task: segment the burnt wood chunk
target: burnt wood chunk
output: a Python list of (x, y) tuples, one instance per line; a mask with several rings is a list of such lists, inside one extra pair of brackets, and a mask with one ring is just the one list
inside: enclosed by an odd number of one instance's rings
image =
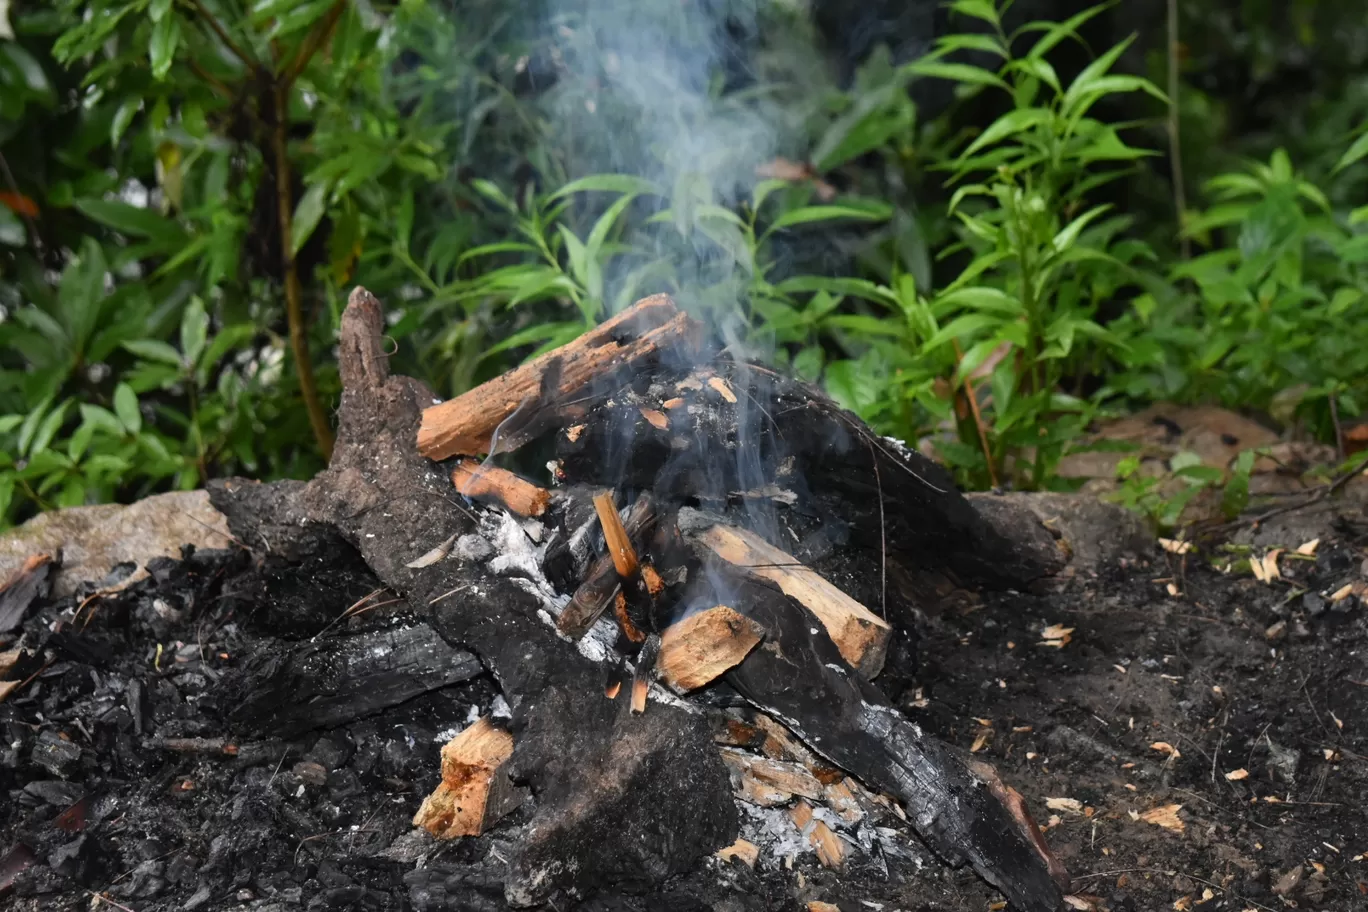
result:
[[(658, 295), (645, 299), (577, 339), (452, 400), (424, 409), (417, 439), (419, 453), (433, 459), (514, 450), (551, 426), (559, 405), (571, 401), (596, 382), (609, 383), (613, 375), (624, 368), (642, 369), (676, 351), (682, 361), (699, 348), (703, 337), (701, 325), (677, 309), (668, 295)], [(501, 425), (512, 419), (495, 446), (492, 438)], [(542, 382), (550, 374), (554, 376), (555, 385)]]
[(762, 639), (764, 631), (757, 623), (725, 605), (719, 605), (688, 616), (669, 626), (663, 633), (657, 666), (664, 683), (679, 694), (707, 685), (741, 661)]
[(507, 765), (512, 754), (514, 741), (510, 733), (494, 725), (489, 717), (483, 717), (443, 746), (441, 753), (442, 782), (423, 802), (413, 820), (414, 825), (425, 829), (437, 838), (448, 839), (478, 835), (520, 804), (527, 796), (526, 789), (515, 787), (507, 776)]
[(315, 729), (333, 728), (397, 705), (425, 692), (474, 678), (485, 671), (476, 657), (469, 652), (451, 647), (428, 623), (420, 622), (397, 628), (347, 636), (336, 636), (284, 646), (277, 652), (255, 655), (223, 683), (226, 705), (231, 706), (229, 718), (237, 729), (254, 733), (289, 736)]
[(21, 625), (35, 600), (46, 597), (51, 585), (50, 580), (54, 566), (52, 556), (45, 554), (36, 554), (30, 556), (0, 588), (0, 634), (8, 633)]

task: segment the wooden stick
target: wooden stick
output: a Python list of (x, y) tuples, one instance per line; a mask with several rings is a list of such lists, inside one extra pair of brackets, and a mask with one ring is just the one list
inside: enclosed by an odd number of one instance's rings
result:
[[(570, 602), (556, 620), (559, 630), (572, 639), (578, 640), (589, 630), (608, 607), (613, 604), (621, 583), (612, 556), (604, 554), (594, 562)], [(634, 504), (625, 524), (628, 539), (640, 541), (650, 533), (656, 522), (654, 507), (650, 495), (643, 493)], [(649, 590), (652, 581), (648, 578), (646, 582)]]
[(458, 492), (470, 498), (493, 501), (519, 516), (538, 517), (545, 513), (550, 503), (551, 493), (511, 472), (494, 466), (482, 466), (478, 460), (464, 458), (458, 462), (451, 476)]
[(689, 616), (667, 628), (662, 635), (662, 646), (658, 665), (663, 681), (676, 692), (683, 693), (706, 685), (740, 662), (763, 638), (764, 631), (759, 624), (724, 605), (720, 605)]
[(649, 634), (636, 658), (634, 670), (631, 700), (631, 711), (637, 715), (645, 712), (650, 684), (656, 675), (656, 665), (661, 647), (661, 638), (655, 634)]
[(513, 787), (504, 768), (512, 753), (514, 740), (509, 733), (493, 726), (489, 717), (484, 717), (442, 747), (442, 780), (436, 790), (424, 800), (412, 823), (443, 839), (478, 835), (526, 798), (526, 790)]
[(820, 621), (846, 661), (868, 678), (876, 676), (882, 668), (891, 634), (891, 628), (887, 623), (801, 562), (748, 531), (718, 523), (695, 535), (696, 539), (709, 548), (719, 557), (750, 575), (770, 581), (785, 593), (805, 606)]
[(593, 502), (603, 530), (607, 547), (617, 573), (624, 581), (632, 579), (637, 573), (639, 566), (638, 558), (627, 531), (617, 513), (613, 492), (606, 491), (595, 496)]
[[(488, 452), (497, 427), (526, 405), (531, 411), (553, 407), (553, 403), (539, 401), (543, 377), (550, 371), (560, 371), (553, 393), (560, 401), (571, 399), (611, 371), (644, 363), (668, 350), (700, 348), (703, 337), (703, 326), (678, 310), (668, 295), (650, 296), (575, 340), (451, 400), (425, 409), (416, 442), (420, 453), (436, 461), (455, 455), (475, 455)], [(500, 438), (500, 451), (508, 451), (527, 441), (518, 434)]]

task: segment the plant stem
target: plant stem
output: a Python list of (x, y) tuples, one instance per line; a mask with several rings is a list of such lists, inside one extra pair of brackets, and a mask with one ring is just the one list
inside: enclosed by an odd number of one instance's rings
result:
[[(995, 489), (1000, 487), (995, 461), (989, 442), (986, 429), (978, 402), (976, 392), (971, 377), (965, 375), (963, 382), (963, 393), (967, 399), (985, 458), (991, 483)], [(952, 343), (954, 348), (957, 370), (963, 359), (963, 353), (958, 340), (953, 338)]]
[(210, 11), (198, 0), (185, 0), (188, 4), (199, 16), (231, 52), (251, 71), (257, 71), (257, 64), (239, 45), (235, 43), (224, 27)]
[(294, 205), (288, 150), (288, 111), (289, 89), (283, 82), (277, 82), (274, 95), (275, 119), (273, 139), (281, 256), (284, 273), (284, 285), (289, 333), (302, 397), (318, 447), (325, 460), (331, 460), (334, 438), (327, 415), (319, 399), (309, 349), (302, 302), (303, 293), (292, 243), (292, 225)]
[(1168, 128), (1170, 147), (1171, 177), (1176, 214), (1179, 231), (1181, 256), (1185, 260), (1190, 257), (1190, 241), (1184, 233), (1186, 206), (1181, 150), (1179, 103), (1179, 55), (1180, 51), (1179, 34), (1178, 0), (1167, 0), (1168, 22), (1168, 93), (1169, 97)]

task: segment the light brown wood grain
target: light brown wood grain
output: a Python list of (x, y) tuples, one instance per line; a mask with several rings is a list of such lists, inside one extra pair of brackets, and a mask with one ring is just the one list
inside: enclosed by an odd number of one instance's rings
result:
[(658, 664), (661, 676), (667, 686), (680, 694), (706, 685), (739, 663), (763, 638), (764, 630), (758, 623), (727, 606), (720, 605), (689, 616), (669, 626), (662, 635), (662, 646)]

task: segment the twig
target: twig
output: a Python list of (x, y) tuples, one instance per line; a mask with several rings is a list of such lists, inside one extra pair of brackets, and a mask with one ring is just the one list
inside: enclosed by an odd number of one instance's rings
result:
[(1339, 415), (1336, 394), (1333, 390), (1328, 399), (1330, 413), (1335, 434), (1337, 458), (1342, 462), (1346, 457), (1343, 430)]
[(881, 553), (881, 616), (887, 620), (886, 601), (886, 579), (887, 557), (885, 512), (881, 478), (878, 465), (878, 460), (871, 445), (870, 452), (876, 483), (877, 498), (879, 505)]
[(184, 0), (205, 22), (208, 26), (233, 54), (250, 70), (255, 71), (258, 67), (257, 63), (234, 41), (214, 15), (206, 9), (200, 0)]
[(279, 77), (287, 87), (291, 86), (317, 52), (331, 37), (346, 6), (346, 0), (337, 0), (322, 19), (318, 20), (305, 38), (293, 60), (289, 63)]
[(292, 241), (294, 204), (288, 150), (288, 113), (289, 85), (279, 81), (275, 87), (274, 100), (275, 123), (273, 136), (280, 249), (283, 269), (289, 335), (300, 387), (300, 391), (318, 447), (325, 461), (331, 461), (334, 439), (328, 417), (319, 400), (304, 321), (302, 299), (303, 293)]
[(1167, 0), (1168, 22), (1168, 128), (1170, 143), (1171, 175), (1182, 259), (1190, 259), (1190, 241), (1185, 232), (1186, 201), (1181, 154), (1179, 103), (1180, 77), (1179, 58), (1180, 49), (1179, 33), (1178, 0)]
[[(970, 377), (966, 375), (963, 380), (963, 392), (968, 402), (985, 457), (991, 483), (994, 489), (1000, 488), (999, 479), (989, 443), (986, 430), (978, 402), (975, 388)], [(957, 370), (963, 359), (963, 352), (957, 339), (952, 341), (956, 357)]]

